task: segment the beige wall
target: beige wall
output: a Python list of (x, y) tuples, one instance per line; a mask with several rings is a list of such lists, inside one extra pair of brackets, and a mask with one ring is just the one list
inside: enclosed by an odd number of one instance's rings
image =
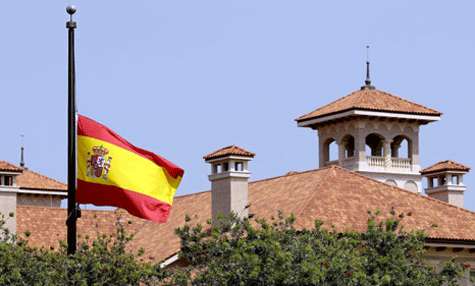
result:
[[(5, 187), (0, 187), (0, 212), (5, 216), (6, 222), (6, 226), (12, 233), (16, 233), (16, 214), (17, 196), (16, 189)], [(10, 212), (14, 214), (14, 217), (9, 217)]]

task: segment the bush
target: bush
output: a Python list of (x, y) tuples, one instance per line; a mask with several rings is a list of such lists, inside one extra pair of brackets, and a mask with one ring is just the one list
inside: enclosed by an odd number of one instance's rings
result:
[(182, 245), (179, 256), (189, 266), (164, 270), (157, 264), (139, 262), (143, 251), (132, 253), (126, 251), (127, 243), (132, 239), (118, 219), (115, 235), (82, 240), (75, 255), (66, 255), (66, 246), (63, 242), (58, 251), (30, 247), (27, 240), (17, 238), (4, 228), (4, 217), (0, 216), (0, 285), (195, 285), (357, 285), (361, 286), (386, 285), (455, 285), (463, 270), (460, 265), (452, 261), (445, 262), (440, 271), (424, 263), (424, 234), (420, 232), (405, 232), (400, 225), (401, 218), (393, 213), (391, 218), (379, 221), (377, 216), (370, 215), (367, 231), (363, 233), (349, 232), (342, 233), (323, 227), (322, 223), (317, 221), (312, 229), (299, 230), (294, 226), (295, 220), (294, 216), (284, 217), (281, 213), (272, 221), (240, 219), (233, 215), (221, 218), (214, 224), (209, 223), (206, 227), (195, 225), (188, 218), (184, 226), (176, 230)]
[(0, 219), (0, 226), (2, 237), (0, 244), (0, 285), (127, 285), (158, 285), (162, 279), (168, 275), (165, 271), (161, 270), (158, 264), (138, 262), (142, 253), (128, 253), (125, 246), (133, 237), (126, 232), (118, 217), (116, 225), (116, 234), (112, 236), (100, 236), (93, 240), (84, 240), (79, 244), (75, 255), (66, 255), (67, 246), (62, 242), (59, 251), (54, 251), (29, 247), (27, 240), (20, 239), (10, 233), (4, 228), (5, 221), (3, 215)]
[(176, 231), (182, 240), (181, 257), (189, 263), (194, 275), (189, 280), (195, 285), (353, 285), (455, 285), (462, 272), (462, 266), (452, 261), (448, 261), (441, 265), (443, 271), (438, 271), (433, 267), (424, 263), (424, 234), (420, 232), (405, 232), (399, 224), (402, 217), (398, 217), (393, 212), (391, 218), (379, 221), (375, 215), (370, 214), (367, 231), (363, 233), (348, 232), (340, 233), (333, 229), (327, 230), (322, 227), (322, 223), (317, 221), (313, 229), (298, 230), (294, 226), (295, 218), (292, 216), (285, 218), (281, 214), (270, 222), (258, 220), (256, 224), (248, 220), (239, 220), (235, 215), (220, 219), (215, 225), (209, 224), (205, 229), (200, 225), (193, 226), (189, 223)]

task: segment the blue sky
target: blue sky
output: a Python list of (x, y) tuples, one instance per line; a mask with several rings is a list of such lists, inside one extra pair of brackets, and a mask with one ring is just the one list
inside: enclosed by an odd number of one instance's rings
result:
[[(79, 111), (107, 125), (138, 146), (154, 151), (183, 167), (186, 173), (178, 194), (207, 190), (209, 168), (202, 160), (203, 155), (225, 145), (238, 144), (258, 154), (250, 166), (254, 179), (280, 175), (292, 170), (305, 170), (317, 167), (317, 136), (310, 130), (295, 127), (294, 118), (358, 89), (364, 81), (365, 44), (371, 44), (372, 77), (375, 87), (444, 112), (442, 121), (422, 127), (420, 144), (422, 165), (426, 166), (440, 160), (452, 159), (475, 167), (473, 121), (470, 117), (474, 113), (475, 25), (473, 1), (249, 1), (78, 1), (73, 2), (77, 7), (77, 90)], [(67, 54), (65, 22), (67, 18), (64, 7), (72, 1), (1, 1), (0, 6), (0, 29), (2, 37), (0, 49), (1, 140), (0, 159), (19, 163), (20, 134), (25, 134), (27, 167), (62, 181), (66, 180), (66, 152)], [(475, 175), (470, 174), (464, 179), (469, 189), (466, 195), (466, 207), (475, 211)]]

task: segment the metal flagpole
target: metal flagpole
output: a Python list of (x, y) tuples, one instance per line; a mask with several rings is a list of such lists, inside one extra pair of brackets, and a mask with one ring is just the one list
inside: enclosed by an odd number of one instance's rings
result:
[(74, 254), (76, 250), (76, 236), (77, 232), (76, 227), (76, 223), (77, 219), (80, 215), (79, 209), (76, 204), (76, 110), (75, 81), (75, 66), (74, 43), (74, 34), (76, 26), (76, 22), (71, 18), (76, 11), (75, 6), (68, 6), (66, 10), (70, 17), (69, 21), (66, 22), (66, 27), (68, 30), (68, 216), (66, 221), (67, 229), (67, 242), (68, 246), (67, 251), (68, 254)]

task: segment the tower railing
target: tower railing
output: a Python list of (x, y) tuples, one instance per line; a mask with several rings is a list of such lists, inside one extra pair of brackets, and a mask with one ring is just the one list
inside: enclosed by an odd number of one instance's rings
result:
[(411, 167), (411, 163), (412, 163), (410, 158), (393, 158), (395, 157), (391, 158), (392, 163), (392, 167), (395, 168), (406, 169), (410, 169)]
[(397, 158), (395, 157), (391, 158), (391, 160), (386, 163), (386, 161), (385, 157), (381, 156), (367, 156), (367, 162), (368, 166), (373, 167), (385, 167), (401, 169), (411, 169), (412, 161), (410, 158)]
[(367, 162), (369, 166), (376, 167), (385, 167), (385, 158), (381, 156), (367, 156)]

